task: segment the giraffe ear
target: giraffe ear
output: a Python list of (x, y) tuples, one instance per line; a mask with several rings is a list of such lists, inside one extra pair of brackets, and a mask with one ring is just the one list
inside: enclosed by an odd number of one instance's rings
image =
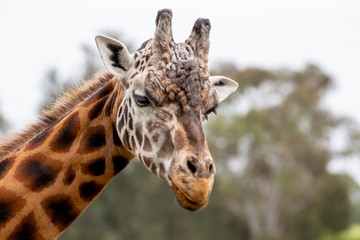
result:
[(230, 94), (237, 90), (238, 86), (238, 83), (231, 79), (223, 76), (210, 76), (210, 80), (213, 85), (217, 91), (218, 93), (219, 99), (219, 103), (226, 99)]
[(128, 70), (132, 63), (133, 59), (128, 51), (127, 47), (119, 41), (109, 37), (103, 36), (96, 36), (95, 40), (103, 62), (108, 71), (114, 75), (120, 77), (121, 80), (124, 76), (125, 72)]

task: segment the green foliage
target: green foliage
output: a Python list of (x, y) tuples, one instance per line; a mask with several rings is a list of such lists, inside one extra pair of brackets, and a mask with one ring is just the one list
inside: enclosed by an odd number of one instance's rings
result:
[(321, 237), (317, 240), (359, 240), (360, 238), (360, 225), (358, 224), (353, 224), (353, 225), (349, 227), (349, 228), (341, 232), (334, 234), (323, 234), (325, 235)]

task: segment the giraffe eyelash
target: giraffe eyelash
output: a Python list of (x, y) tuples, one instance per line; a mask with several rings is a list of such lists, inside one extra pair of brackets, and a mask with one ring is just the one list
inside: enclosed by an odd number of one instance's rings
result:
[(215, 113), (213, 114), (217, 115), (217, 110), (216, 112), (217, 104), (216, 106), (212, 108), (205, 113), (205, 119), (208, 120), (208, 116), (212, 113)]

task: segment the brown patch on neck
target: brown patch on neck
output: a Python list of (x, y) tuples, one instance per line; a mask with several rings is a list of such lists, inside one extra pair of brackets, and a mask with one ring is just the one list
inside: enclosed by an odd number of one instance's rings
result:
[(51, 220), (51, 223), (55, 225), (59, 230), (61, 232), (67, 228), (80, 214), (80, 212), (75, 206), (72, 200), (71, 201), (71, 197), (64, 194), (61, 194), (52, 196), (46, 198), (41, 201), (41, 205), (45, 212)]
[(95, 176), (100, 176), (104, 174), (105, 174), (106, 161), (107, 160), (103, 157), (95, 159), (94, 159), (82, 164), (81, 166), (81, 170), (83, 174)]
[(23, 208), (26, 202), (26, 200), (20, 197), (15, 193), (4, 188), (0, 188), (1, 195), (0, 196), (0, 230), (14, 217), (16, 216), (19, 211)]
[(55, 135), (50, 144), (51, 150), (55, 152), (60, 152), (64, 153), (69, 151), (80, 129), (80, 119), (79, 114), (78, 112), (74, 112), (69, 116)]
[(35, 214), (32, 212), (22, 219), (22, 220), (12, 233), (7, 239), (8, 240), (25, 240), (29, 239), (34, 240), (44, 240), (44, 238), (40, 235), (38, 225), (37, 227), (37, 222), (35, 218)]
[(89, 127), (84, 134), (81, 141), (80, 146), (77, 151), (77, 153), (82, 154), (86, 154), (98, 150), (106, 145), (106, 130), (104, 126), (103, 125), (99, 125), (94, 127)]
[(76, 176), (76, 173), (72, 167), (71, 166), (66, 170), (63, 180), (64, 185), (70, 185), (74, 180)]
[(50, 127), (47, 129), (35, 138), (29, 142), (26, 146), (24, 150), (27, 151), (33, 150), (34, 149), (40, 146), (44, 143), (47, 138), (51, 133), (53, 129), (54, 128)]
[(5, 177), (5, 176), (7, 173), (11, 168), (14, 162), (14, 157), (12, 157), (10, 158), (5, 159), (2, 161), (0, 161), (0, 180)]
[(83, 183), (79, 186), (80, 197), (85, 201), (91, 202), (101, 191), (104, 187), (104, 185), (102, 184), (97, 183), (94, 181), (91, 181)]
[(31, 155), (24, 159), (21, 165), (17, 168), (15, 172), (15, 176), (18, 181), (22, 182), (24, 186), (34, 191), (39, 192), (46, 188), (54, 183), (60, 170), (61, 170), (63, 163), (60, 161), (52, 159), (42, 154), (38, 153), (38, 154)]

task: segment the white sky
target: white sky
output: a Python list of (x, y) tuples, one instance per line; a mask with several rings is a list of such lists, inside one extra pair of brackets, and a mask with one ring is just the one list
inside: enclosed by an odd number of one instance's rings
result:
[(200, 17), (209, 18), (212, 24), (210, 58), (210, 67), (222, 60), (233, 62), (241, 67), (254, 66), (275, 68), (286, 67), (301, 69), (307, 63), (316, 63), (336, 80), (336, 88), (327, 96), (326, 105), (336, 112), (354, 117), (360, 122), (360, 110), (358, 106), (360, 85), (360, 0), (246, 0), (224, 0), (220, 1), (210, 0), (193, 1), (185, 0), (177, 1), (153, 0), (149, 1), (75, 0), (50, 1), (46, 0), (0, 0), (0, 110), (11, 124), (13, 129), (19, 129), (37, 118), (37, 109), (41, 100), (41, 87), (45, 72), (51, 67), (56, 67), (64, 77), (75, 76), (81, 72), (81, 56), (80, 45), (84, 43), (95, 47), (94, 36), (105, 31), (120, 31), (137, 46), (154, 35), (156, 11), (163, 8), (171, 8), (173, 12), (173, 28), (175, 41), (180, 42), (187, 38), (196, 19)]

